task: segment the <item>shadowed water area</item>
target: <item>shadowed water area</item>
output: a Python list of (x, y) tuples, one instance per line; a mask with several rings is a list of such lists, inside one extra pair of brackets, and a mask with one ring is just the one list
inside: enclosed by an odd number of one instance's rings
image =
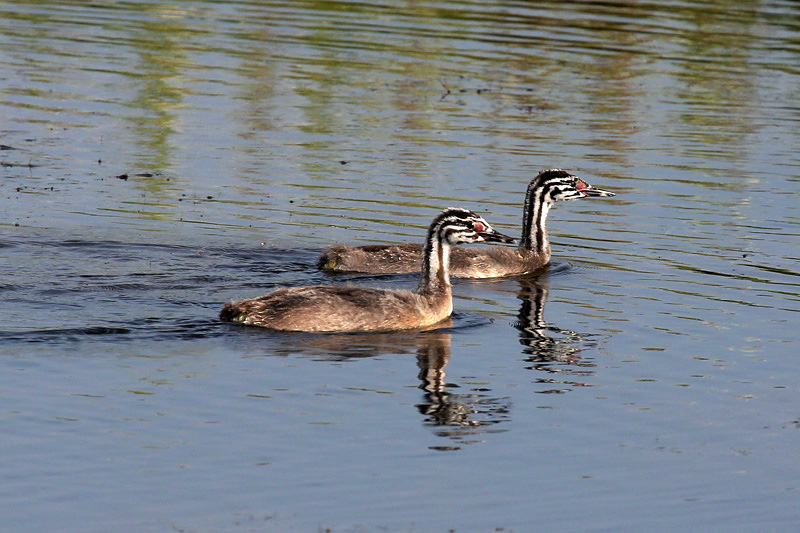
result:
[[(0, 375), (0, 529), (7, 531), (431, 531), (746, 530), (787, 531), (800, 524), (800, 294), (800, 5), (789, 1), (625, 2), (364, 2), (0, 2)], [(435, 331), (344, 335), (285, 334), (218, 322), (221, 305), (280, 287), (325, 284), (415, 288), (415, 275), (333, 275), (317, 271), (316, 260), (326, 245), (422, 241), (431, 219), (446, 206), (473, 208), (503, 233), (519, 236), (526, 185), (539, 169), (561, 167), (618, 196), (555, 204), (548, 220), (554, 265), (539, 277), (453, 281), (455, 315)]]

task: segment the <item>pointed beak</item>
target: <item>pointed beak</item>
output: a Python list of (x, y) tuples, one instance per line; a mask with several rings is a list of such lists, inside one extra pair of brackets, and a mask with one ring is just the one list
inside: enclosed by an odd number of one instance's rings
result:
[(486, 242), (490, 242), (505, 243), (512, 244), (516, 242), (514, 239), (501, 233), (496, 231), (493, 228), (489, 231), (481, 232), (479, 234)]
[(596, 188), (592, 186), (587, 184), (587, 187), (579, 190), (583, 197), (614, 197), (615, 193)]

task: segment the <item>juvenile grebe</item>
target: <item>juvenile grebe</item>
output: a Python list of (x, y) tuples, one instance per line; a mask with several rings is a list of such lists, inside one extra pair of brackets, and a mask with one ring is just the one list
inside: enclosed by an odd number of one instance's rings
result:
[[(529, 184), (524, 204), (522, 234), (518, 248), (494, 247), (481, 249), (455, 248), (451, 251), (450, 274), (456, 277), (477, 278), (487, 278), (532, 272), (550, 263), (551, 252), (546, 226), (547, 215), (554, 202), (590, 197), (613, 197), (614, 193), (595, 188), (578, 177), (560, 169), (551, 169), (540, 172)], [(418, 272), (421, 266), (421, 245), (411, 243), (395, 245), (373, 245), (350, 247), (338, 245), (330, 246), (319, 260), (318, 265), (322, 270), (379, 274), (394, 274)]]
[(262, 297), (226, 304), (219, 315), (222, 320), (286, 331), (327, 332), (374, 332), (425, 328), (438, 323), (452, 314), (452, 295), (448, 269), (450, 249), (452, 245), (480, 242), (514, 243), (514, 239), (497, 232), (481, 217), (470, 211), (457, 208), (447, 208), (434, 219), (429, 228), (422, 258), (422, 273), (417, 291), (379, 289), (348, 286), (316, 286), (279, 289)]

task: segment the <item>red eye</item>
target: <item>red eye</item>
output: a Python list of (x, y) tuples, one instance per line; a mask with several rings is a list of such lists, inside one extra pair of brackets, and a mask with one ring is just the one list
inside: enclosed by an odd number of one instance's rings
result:
[(474, 228), (476, 232), (480, 233), (485, 232), (486, 227), (482, 224), (477, 222), (475, 223), (474, 224)]
[(581, 190), (585, 189), (589, 187), (588, 184), (579, 179), (577, 179), (575, 185), (575, 186), (577, 190)]

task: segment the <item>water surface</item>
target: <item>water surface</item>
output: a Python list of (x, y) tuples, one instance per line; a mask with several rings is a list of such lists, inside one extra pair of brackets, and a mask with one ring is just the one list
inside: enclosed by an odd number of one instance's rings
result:
[[(800, 68), (800, 8), (793, 2), (366, 2), (339, 2), (26, 2), (0, 4), (0, 291), (6, 309), (0, 328), (0, 426), (4, 451), (0, 466), (0, 524), (4, 530), (119, 531), (476, 531), (685, 529), (790, 531), (800, 520), (798, 441), (800, 435), (798, 338), (800, 233)], [(556, 205), (549, 220), (555, 267), (538, 278), (454, 282), (455, 315), (437, 331), (372, 335), (282, 334), (219, 323), (221, 304), (283, 286), (331, 283), (414, 288), (415, 276), (331, 276), (315, 270), (316, 257), (328, 243), (420, 241), (431, 218), (448, 204), (476, 209), (505, 234), (519, 232), (524, 190), (539, 169), (562, 167), (619, 196)]]

